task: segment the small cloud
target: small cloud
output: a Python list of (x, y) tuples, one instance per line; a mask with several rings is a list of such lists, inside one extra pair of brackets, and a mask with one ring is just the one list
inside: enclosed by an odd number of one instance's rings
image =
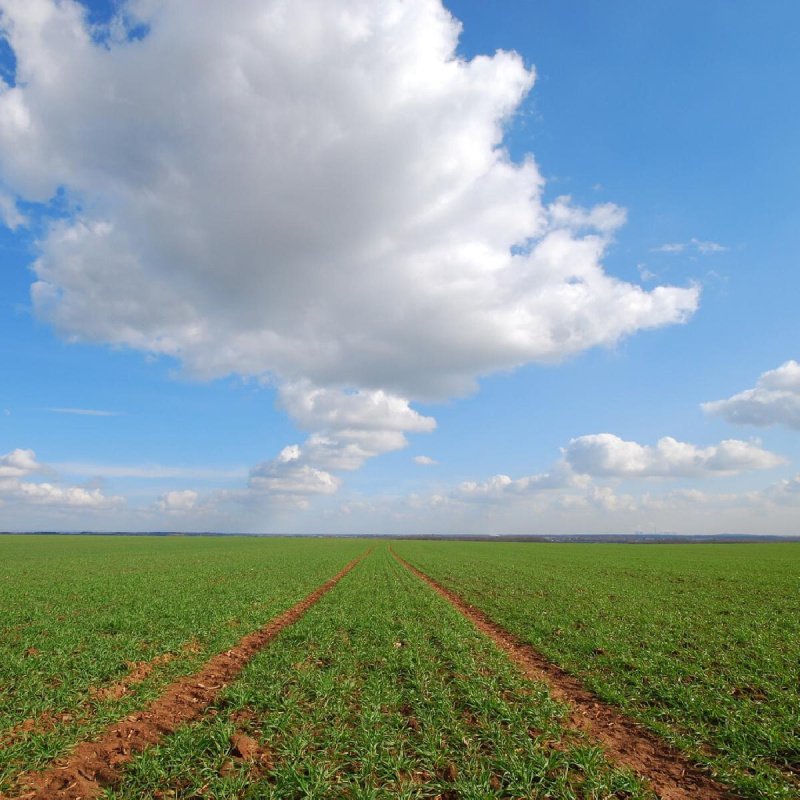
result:
[(37, 462), (34, 450), (18, 448), (10, 452), (0, 456), (0, 479), (11, 478), (17, 478), (29, 475), (36, 472), (40, 472), (43, 467)]
[(14, 231), (19, 227), (28, 224), (28, 218), (22, 213), (18, 209), (15, 199), (5, 192), (0, 191), (0, 220), (10, 231)]
[(428, 456), (423, 455), (415, 456), (413, 460), (415, 464), (426, 466), (437, 465), (439, 462)]
[(66, 475), (111, 478), (139, 479), (148, 480), (179, 479), (210, 481), (230, 481), (247, 477), (248, 471), (242, 467), (221, 468), (211, 467), (173, 466), (158, 464), (109, 464), (85, 462), (56, 462), (51, 465), (58, 473)]
[(4, 408), (3, 414), (6, 416), (11, 416), (12, 413), (11, 410), (6, 408), (5, 410)]
[(688, 242), (682, 242), (666, 243), (656, 247), (651, 248), (651, 252), (669, 253), (673, 254), (685, 252), (694, 252), (703, 255), (724, 252), (730, 249), (726, 246), (710, 240), (701, 240), (693, 236)]
[(691, 244), (703, 255), (713, 253), (724, 252), (728, 250), (728, 247), (712, 241), (702, 241), (692, 237)]
[(157, 507), (161, 510), (167, 512), (184, 512), (193, 509), (198, 499), (198, 493), (192, 490), (186, 490), (182, 491), (171, 491), (161, 495), (157, 503)]
[(800, 363), (794, 360), (789, 360), (777, 368), (763, 373), (758, 379), (754, 387), (745, 390), (726, 399), (703, 403), (701, 406), (705, 413), (721, 417), (732, 424), (740, 424), (764, 427), (779, 425), (800, 431)]
[(47, 408), (46, 410), (53, 413), (69, 414), (87, 416), (108, 417), (115, 416), (119, 416), (121, 412), (91, 409), (71, 408)]
[(637, 269), (639, 273), (641, 281), (652, 281), (657, 279), (657, 274), (653, 272), (649, 269), (645, 263), (637, 264)]

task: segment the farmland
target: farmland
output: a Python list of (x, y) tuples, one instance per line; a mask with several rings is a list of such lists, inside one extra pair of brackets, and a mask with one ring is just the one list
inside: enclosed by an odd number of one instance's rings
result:
[(431, 797), (654, 798), (645, 781), (570, 722), (568, 706), (551, 698), (547, 685), (521, 673), (512, 661), (447, 601), (400, 564), (395, 553), (488, 614), (492, 619), (574, 675), (597, 695), (645, 724), (745, 797), (791, 798), (798, 794), (798, 673), (800, 548), (788, 545), (646, 547), (438, 542), (371, 543), (363, 540), (93, 537), (0, 537), (0, 794), (22, 797), (27, 778), (80, 750), (80, 742), (103, 742), (109, 727), (128, 719), (145, 719), (171, 686), (201, 674), (205, 665), (236, 651), (236, 645), (359, 559), (358, 564), (251, 651), (238, 674), (213, 684), (199, 706), (178, 725), (162, 727), (149, 746), (126, 752), (116, 772), (97, 786), (104, 798)]
[[(96, 734), (109, 723), (152, 698), (176, 676), (196, 669), (211, 653), (220, 652), (319, 585), (365, 549), (363, 543), (319, 541), (313, 547), (292, 538), (264, 544), (256, 540), (102, 537), (1, 537), (0, 553), (0, 791), (7, 788), (11, 773), (46, 765), (73, 743)], [(146, 673), (142, 680), (123, 685), (131, 671)]]
[(748, 797), (800, 797), (800, 547), (793, 544), (749, 545), (526, 545), (498, 543), (401, 543), (396, 544), (396, 551), (574, 675), (598, 695), (655, 730)]

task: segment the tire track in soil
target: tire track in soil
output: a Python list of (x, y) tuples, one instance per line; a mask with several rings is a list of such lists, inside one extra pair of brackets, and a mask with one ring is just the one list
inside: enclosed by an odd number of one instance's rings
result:
[(391, 551), (396, 560), (450, 603), (480, 631), (489, 637), (527, 677), (547, 683), (554, 698), (570, 707), (569, 723), (602, 745), (608, 757), (617, 764), (630, 768), (648, 782), (661, 800), (735, 800), (738, 796), (694, 765), (680, 752), (641, 725), (589, 692), (579, 681), (548, 660), (531, 646), (503, 628), (484, 613)]
[(46, 734), (56, 729), (59, 725), (73, 723), (85, 726), (95, 715), (92, 701), (119, 700), (147, 679), (154, 671), (184, 655), (198, 652), (196, 639), (185, 642), (177, 651), (168, 651), (158, 655), (149, 661), (128, 662), (129, 672), (118, 681), (103, 685), (88, 687), (88, 700), (82, 701), (76, 706), (59, 710), (46, 710), (35, 716), (24, 720), (0, 733), (0, 750), (9, 748), (25, 740), (33, 735)]
[(293, 606), (243, 638), (234, 647), (211, 658), (200, 672), (185, 677), (166, 687), (164, 693), (146, 708), (130, 715), (108, 728), (97, 740), (80, 743), (68, 756), (56, 760), (47, 770), (22, 774), (17, 778), (18, 794), (0, 796), (0, 800), (87, 800), (101, 796), (104, 788), (120, 782), (125, 764), (137, 753), (155, 744), (182, 725), (199, 717), (216, 698), (222, 689), (235, 678), (249, 661), (279, 633), (299, 620), (302, 616), (370, 553), (372, 549), (353, 560), (334, 576)]
[[(71, 723), (85, 724), (91, 720), (93, 713), (88, 701), (84, 701), (76, 707), (59, 711), (46, 710), (34, 717), (28, 718), (6, 730), (0, 734), (0, 749), (6, 749), (34, 734), (45, 734), (57, 728), (60, 724)], [(177, 654), (171, 651), (158, 655), (149, 661), (128, 662), (128, 674), (119, 680), (105, 685), (88, 687), (89, 700), (96, 701), (118, 700), (128, 694), (130, 690), (143, 682), (153, 671), (177, 658)]]

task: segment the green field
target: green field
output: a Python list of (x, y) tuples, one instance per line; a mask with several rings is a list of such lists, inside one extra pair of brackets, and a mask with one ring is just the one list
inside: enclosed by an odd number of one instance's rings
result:
[[(434, 797), (651, 798), (642, 780), (607, 760), (598, 745), (568, 727), (566, 708), (550, 699), (545, 685), (524, 679), (498, 649), (447, 603), (394, 560), (386, 543), (378, 542), (372, 553), (300, 619), (265, 647), (201, 717), (132, 759), (120, 784), (106, 790), (107, 798), (284, 797), (351, 798)], [(391, 544), (396, 553), (458, 593), (582, 680), (599, 695), (659, 732), (746, 797), (793, 798), (800, 796), (800, 547), (793, 545), (563, 545), (401, 541)], [(366, 540), (142, 537), (2, 537), (0, 541), (0, 789), (12, 796), (18, 774), (44, 767), (126, 714), (147, 704), (178, 676), (186, 675), (305, 596), (374, 545)]]
[(472, 603), (574, 675), (595, 692), (661, 734), (748, 797), (800, 798), (800, 547), (796, 544), (686, 545), (653, 545), (402, 542), (395, 544), (397, 553)]
[[(103, 729), (107, 724), (159, 694), (161, 688), (178, 675), (192, 672), (211, 655), (229, 647), (246, 634), (300, 599), (366, 549), (364, 542), (316, 540), (311, 545), (299, 539), (263, 540), (237, 538), (2, 536), (0, 540), (0, 755), (0, 791), (8, 787), (11, 776), (21, 769), (44, 766), (74, 743)], [(121, 698), (105, 697), (101, 688), (114, 685), (130, 671), (131, 664), (159, 660), (167, 653), (171, 658), (156, 666), (145, 681), (132, 686)], [(17, 730), (27, 719), (37, 723), (32, 732)]]
[[(651, 797), (635, 779), (605, 763), (599, 750), (577, 735), (569, 735), (562, 726), (563, 708), (549, 700), (544, 687), (524, 681), (501, 655), (443, 600), (422, 585), (381, 548), (246, 668), (240, 680), (222, 696), (214, 714), (137, 759), (122, 787), (108, 796), (133, 800), (166, 789), (192, 798), (205, 786), (211, 797), (417, 798), (422, 797), (482, 798), (498, 793), (507, 797)], [(238, 729), (266, 744), (271, 769), (253, 779), (250, 763), (233, 763), (234, 774), (220, 777), (230, 756), (230, 737)]]

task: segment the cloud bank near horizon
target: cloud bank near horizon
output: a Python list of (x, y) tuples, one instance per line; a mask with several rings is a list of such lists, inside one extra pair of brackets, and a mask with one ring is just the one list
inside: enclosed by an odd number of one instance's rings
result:
[(33, 450), (18, 448), (10, 452), (0, 456), (0, 507), (10, 502), (23, 509), (54, 509), (59, 512), (82, 511), (99, 511), (122, 507), (125, 501), (122, 497), (105, 495), (100, 488), (74, 485), (64, 485), (57, 481), (33, 479), (38, 476), (52, 477), (53, 469), (39, 463)]
[[(664, 436), (654, 447), (624, 440), (608, 433), (574, 438), (562, 450), (562, 456), (546, 471), (516, 478), (503, 474), (415, 493), (366, 497), (348, 492), (342, 501), (335, 497), (342, 479), (310, 464), (299, 445), (287, 446), (276, 459), (252, 467), (246, 486), (236, 489), (167, 489), (148, 505), (132, 505), (126, 498), (104, 492), (102, 475), (83, 485), (67, 483), (55, 465), (41, 463), (32, 450), (18, 449), (0, 456), (0, 503), (9, 526), (27, 530), (56, 520), (72, 520), (83, 529), (258, 531), (270, 526), (289, 532), (367, 532), (371, 531), (440, 533), (455, 532), (478, 533), (499, 529), (510, 533), (586, 531), (594, 533), (651, 529), (720, 532), (749, 532), (736, 526), (754, 513), (770, 515), (770, 532), (792, 533), (800, 501), (800, 475), (777, 480), (758, 490), (724, 491), (680, 485), (682, 478), (721, 480), (730, 475), (774, 468), (785, 460), (751, 442), (728, 440), (704, 448)], [(138, 480), (151, 481), (151, 474), (140, 474)]]

